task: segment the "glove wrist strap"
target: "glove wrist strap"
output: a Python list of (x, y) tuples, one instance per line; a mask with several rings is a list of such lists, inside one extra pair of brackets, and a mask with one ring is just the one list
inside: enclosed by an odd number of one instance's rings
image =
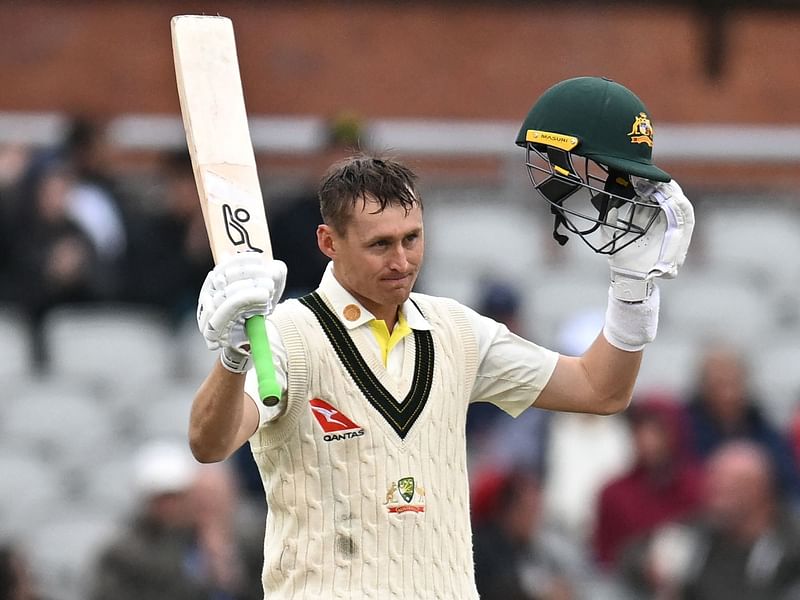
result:
[(630, 303), (646, 301), (651, 295), (655, 286), (651, 279), (634, 279), (617, 274), (612, 274), (611, 287), (614, 297), (619, 300)]
[(240, 353), (224, 346), (220, 354), (220, 360), (224, 368), (231, 372), (240, 374), (245, 372), (250, 368), (251, 360), (249, 355)]
[(632, 352), (642, 350), (646, 344), (654, 340), (657, 332), (660, 298), (659, 288), (652, 283), (652, 292), (648, 298), (641, 302), (633, 303), (620, 300), (614, 295), (613, 284), (609, 289), (609, 296), (603, 332), (604, 336), (609, 343), (622, 350)]

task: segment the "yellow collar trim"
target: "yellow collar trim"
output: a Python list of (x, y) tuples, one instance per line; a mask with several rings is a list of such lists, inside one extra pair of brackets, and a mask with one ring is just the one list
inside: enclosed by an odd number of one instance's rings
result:
[(380, 347), (384, 366), (388, 364), (388, 356), (391, 351), (401, 340), (412, 332), (412, 330), (402, 312), (398, 310), (398, 320), (390, 335), (388, 328), (384, 320), (373, 319), (368, 323)]

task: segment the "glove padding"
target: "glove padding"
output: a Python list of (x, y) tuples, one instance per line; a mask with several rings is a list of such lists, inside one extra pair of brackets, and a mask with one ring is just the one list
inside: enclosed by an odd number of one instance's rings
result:
[(609, 257), (613, 293), (615, 297), (626, 302), (637, 302), (645, 300), (653, 290), (652, 279), (657, 277), (674, 278), (684, 262), (690, 243), (695, 221), (693, 207), (675, 180), (666, 183), (653, 181), (633, 176), (631, 180), (637, 194), (641, 199), (658, 205), (662, 209), (645, 235)]
[(224, 366), (233, 372), (245, 372), (249, 367), (249, 343), (245, 329), (245, 320), (256, 315), (268, 315), (274, 310), (284, 290), (287, 272), (286, 264), (278, 260), (265, 260), (261, 253), (244, 252), (234, 254), (224, 259), (209, 272), (200, 291), (197, 313), (198, 327), (204, 338), (207, 346), (210, 350), (222, 349), (221, 359)]

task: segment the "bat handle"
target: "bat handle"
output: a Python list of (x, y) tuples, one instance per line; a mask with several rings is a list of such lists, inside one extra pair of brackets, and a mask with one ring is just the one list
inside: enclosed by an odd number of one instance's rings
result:
[(262, 402), (267, 406), (273, 406), (278, 403), (281, 393), (281, 388), (276, 379), (272, 353), (267, 334), (265, 320), (262, 314), (246, 319), (245, 325), (251, 349), (251, 355), (253, 359), (257, 375), (259, 395)]

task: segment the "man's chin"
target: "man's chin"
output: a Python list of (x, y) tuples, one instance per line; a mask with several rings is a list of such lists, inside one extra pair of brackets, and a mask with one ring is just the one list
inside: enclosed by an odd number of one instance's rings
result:
[(397, 288), (387, 292), (383, 295), (386, 299), (385, 304), (401, 304), (405, 302), (409, 297), (411, 292), (411, 288), (404, 286), (401, 288)]
[(402, 304), (410, 298), (411, 289), (405, 289), (403, 290), (397, 290), (393, 295), (393, 301), (398, 304)]

